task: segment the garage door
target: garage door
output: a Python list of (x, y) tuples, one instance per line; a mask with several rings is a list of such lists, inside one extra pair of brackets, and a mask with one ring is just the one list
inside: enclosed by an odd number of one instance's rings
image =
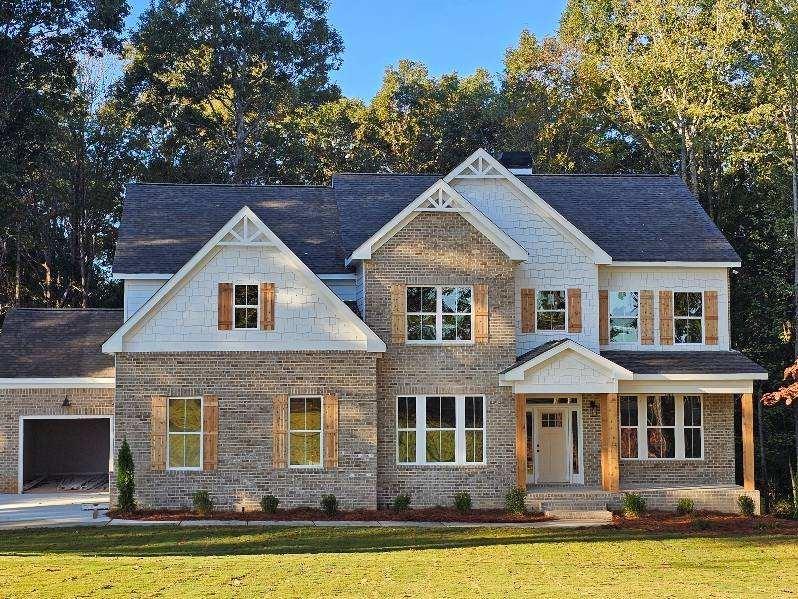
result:
[(50, 419), (27, 418), (23, 420), (23, 490), (31, 492), (106, 490), (108, 486), (110, 447), (110, 418)]

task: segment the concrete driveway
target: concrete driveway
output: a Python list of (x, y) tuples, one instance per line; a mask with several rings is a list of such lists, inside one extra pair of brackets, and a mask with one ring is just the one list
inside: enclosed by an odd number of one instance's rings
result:
[[(33, 526), (62, 526), (94, 524), (103, 525), (109, 521), (106, 515), (109, 499), (108, 492), (67, 492), (57, 493), (0, 494), (0, 529), (23, 528)], [(98, 510), (95, 519), (95, 506)]]

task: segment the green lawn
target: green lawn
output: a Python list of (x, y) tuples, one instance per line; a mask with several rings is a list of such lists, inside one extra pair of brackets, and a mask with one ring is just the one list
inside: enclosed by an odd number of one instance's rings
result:
[(415, 597), (444, 596), (575, 596), (738, 597), (798, 596), (798, 538), (778, 535), (681, 537), (609, 530), (442, 529), (322, 528), (107, 528), (93, 528), (0, 532), (0, 597), (61, 596), (183, 597), (188, 596), (238, 597), (289, 596)]

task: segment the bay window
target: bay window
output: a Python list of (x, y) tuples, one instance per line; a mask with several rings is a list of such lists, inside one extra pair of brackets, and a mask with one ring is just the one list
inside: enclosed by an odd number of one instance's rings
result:
[(698, 395), (648, 395), (644, 396), (628, 395), (619, 397), (620, 456), (623, 459), (658, 460), (681, 459), (703, 459), (703, 437), (702, 398)]

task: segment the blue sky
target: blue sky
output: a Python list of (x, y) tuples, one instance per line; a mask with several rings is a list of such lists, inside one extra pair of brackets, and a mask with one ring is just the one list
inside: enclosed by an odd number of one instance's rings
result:
[[(424, 62), (434, 75), (455, 71), (465, 75), (481, 66), (496, 74), (501, 70), (504, 52), (509, 47), (516, 44), (521, 31), (526, 28), (540, 36), (554, 33), (566, 0), (397, 0), (332, 0), (328, 19), (342, 36), (345, 46), (342, 67), (331, 76), (340, 86), (345, 95), (370, 100), (379, 87), (386, 67), (406, 58)], [(141, 11), (149, 4), (149, 0), (130, 0), (132, 7), (130, 25), (134, 24)]]

